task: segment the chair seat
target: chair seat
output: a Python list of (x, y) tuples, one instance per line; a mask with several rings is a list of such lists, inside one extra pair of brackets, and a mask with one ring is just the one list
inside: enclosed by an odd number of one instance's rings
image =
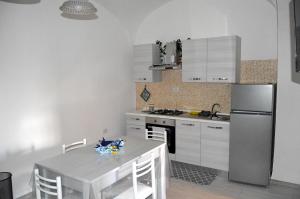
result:
[[(141, 183), (138, 183), (137, 189), (138, 191), (138, 199), (144, 199), (148, 197), (152, 194), (152, 188)], [(123, 192), (119, 195), (114, 198), (115, 199), (135, 199), (134, 196), (134, 191), (132, 186), (131, 188), (130, 188)]]

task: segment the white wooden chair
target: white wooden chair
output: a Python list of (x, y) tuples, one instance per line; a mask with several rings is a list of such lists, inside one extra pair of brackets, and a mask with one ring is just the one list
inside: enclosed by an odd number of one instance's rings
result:
[[(153, 140), (160, 141), (166, 143), (167, 143), (167, 132), (165, 131), (149, 131), (147, 128), (145, 131), (145, 136), (146, 140)], [(173, 176), (173, 170), (172, 168), (170, 159), (168, 157), (169, 170), (171, 175)], [(147, 178), (146, 180), (148, 180)]]
[[(145, 199), (152, 195), (152, 199), (156, 199), (157, 198), (156, 179), (155, 172), (154, 155), (152, 152), (149, 159), (149, 154), (147, 158), (143, 158), (143, 157), (138, 160), (134, 162), (133, 161), (132, 168), (133, 172), (132, 173), (133, 183), (133, 187), (130, 188), (123, 192), (119, 195), (114, 198), (115, 199)], [(139, 178), (144, 176), (148, 174), (151, 173), (151, 186), (148, 186), (139, 182), (138, 181), (138, 177)]]
[(145, 131), (145, 137), (148, 141), (148, 139), (153, 140), (160, 141), (166, 143), (167, 143), (167, 132), (165, 131), (159, 132), (161, 131), (149, 131), (147, 128)]
[(65, 153), (72, 150), (85, 146), (86, 146), (87, 142), (85, 138), (81, 141), (75, 142), (71, 144), (67, 145), (66, 144), (62, 145), (62, 149), (63, 153)]
[(62, 191), (61, 178), (59, 175), (55, 180), (53, 179), (49, 179), (39, 175), (39, 170), (37, 169), (35, 169), (35, 179), (36, 197), (37, 199), (41, 199), (41, 192), (45, 193), (47, 195), (56, 196), (57, 198), (58, 199), (62, 199)]

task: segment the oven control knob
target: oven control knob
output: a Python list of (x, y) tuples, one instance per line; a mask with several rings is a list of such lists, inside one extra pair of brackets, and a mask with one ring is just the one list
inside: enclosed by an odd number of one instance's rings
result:
[(163, 121), (163, 124), (167, 123), (165, 122), (167, 121)]
[(157, 121), (158, 120), (154, 120), (155, 124)]

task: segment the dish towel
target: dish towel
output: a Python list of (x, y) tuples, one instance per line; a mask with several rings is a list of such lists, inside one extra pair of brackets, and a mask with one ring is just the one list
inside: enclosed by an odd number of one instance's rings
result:
[(160, 127), (152, 127), (152, 129), (153, 131), (162, 132), (166, 131), (166, 128)]

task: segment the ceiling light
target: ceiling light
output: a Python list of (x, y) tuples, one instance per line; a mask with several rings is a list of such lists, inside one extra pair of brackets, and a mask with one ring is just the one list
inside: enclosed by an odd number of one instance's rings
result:
[(64, 2), (60, 9), (63, 13), (63, 14), (70, 15), (79, 16), (83, 16), (96, 15), (94, 14), (98, 11), (97, 10), (94, 5), (87, 0), (69, 0), (65, 2)]

